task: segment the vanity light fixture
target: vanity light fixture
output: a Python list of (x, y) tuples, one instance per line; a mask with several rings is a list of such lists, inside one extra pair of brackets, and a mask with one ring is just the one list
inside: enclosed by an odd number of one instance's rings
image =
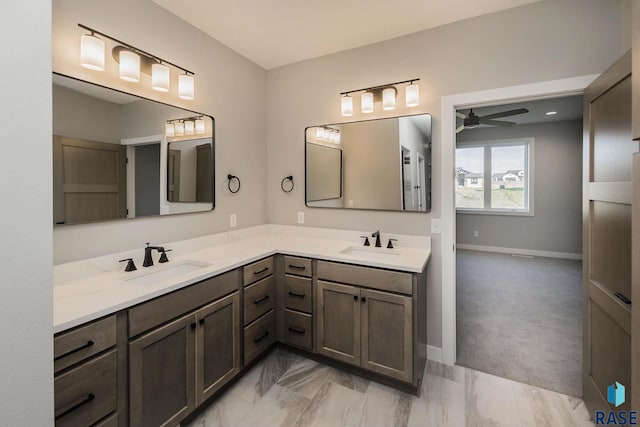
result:
[(317, 141), (332, 142), (330, 143), (339, 144), (340, 142), (340, 130), (332, 128), (325, 126), (320, 126), (316, 128), (315, 135)]
[(122, 41), (79, 23), (78, 26), (90, 33), (81, 36), (80, 61), (82, 66), (91, 70), (104, 71), (105, 67), (105, 42), (95, 35), (114, 41), (115, 45), (112, 50), (113, 57), (119, 64), (119, 72), (120, 78), (126, 81), (136, 83), (140, 81), (140, 72), (151, 75), (151, 86), (155, 91), (169, 92), (171, 78), (170, 67), (180, 70), (182, 74), (178, 75), (178, 95), (181, 99), (190, 100), (195, 99), (195, 84), (194, 73), (182, 67), (151, 54)]
[(185, 135), (194, 135), (195, 131), (195, 126), (194, 121), (190, 120), (186, 120), (184, 123), (185, 127)]
[(165, 137), (179, 137), (187, 135), (204, 135), (206, 132), (206, 126), (204, 116), (193, 116), (195, 117), (190, 117), (168, 120), (165, 124)]
[(185, 127), (184, 122), (180, 121), (178, 121), (174, 123), (175, 129), (175, 136), (184, 136), (185, 131)]
[(374, 103), (381, 101), (383, 110), (393, 110), (396, 106), (396, 99), (398, 91), (397, 86), (406, 84), (405, 93), (405, 105), (408, 107), (414, 107), (419, 105), (419, 85), (415, 84), (421, 79), (413, 79), (387, 84), (372, 87), (341, 92), (341, 110), (342, 116), (353, 116), (353, 104), (351, 94), (361, 92), (361, 112), (366, 114), (374, 111)]
[(195, 121), (195, 133), (199, 135), (205, 134), (205, 120), (202, 118), (197, 118)]
[(175, 135), (175, 128), (174, 123), (167, 122), (165, 125), (165, 136), (168, 137), (174, 137)]

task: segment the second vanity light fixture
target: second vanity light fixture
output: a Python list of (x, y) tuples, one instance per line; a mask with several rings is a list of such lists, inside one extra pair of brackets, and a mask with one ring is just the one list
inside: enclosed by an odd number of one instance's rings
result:
[(325, 126), (321, 126), (316, 128), (316, 133), (315, 135), (317, 140), (329, 142), (336, 144), (340, 144), (341, 137), (340, 130)]
[(205, 121), (203, 116), (192, 117), (169, 120), (165, 123), (165, 137), (178, 137), (186, 135), (201, 135), (205, 134)]
[(193, 100), (195, 96), (194, 83), (194, 73), (186, 69), (110, 36), (78, 23), (79, 27), (90, 32), (81, 36), (80, 45), (80, 58), (81, 66), (96, 71), (105, 71), (105, 42), (96, 35), (109, 39), (118, 44), (112, 50), (113, 57), (119, 64), (119, 75), (122, 80), (136, 83), (140, 81), (140, 72), (151, 73), (151, 88), (160, 92), (168, 92), (170, 88), (170, 66), (180, 70), (183, 74), (178, 75), (178, 97), (185, 100)]
[(396, 106), (396, 98), (398, 91), (396, 86), (401, 85), (405, 85), (405, 105), (408, 107), (414, 107), (419, 105), (419, 85), (414, 84), (421, 79), (412, 79), (399, 82), (344, 92), (340, 93), (341, 97), (341, 115), (347, 117), (353, 115), (353, 98), (351, 94), (360, 92), (361, 112), (366, 114), (374, 112), (374, 101), (381, 100), (383, 110), (393, 110)]

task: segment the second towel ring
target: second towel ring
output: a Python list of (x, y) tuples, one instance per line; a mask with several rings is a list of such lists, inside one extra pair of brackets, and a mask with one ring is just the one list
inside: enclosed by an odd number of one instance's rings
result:
[[(228, 181), (227, 186), (228, 184), (228, 190), (232, 193), (238, 193), (241, 187), (241, 183), (239, 178), (238, 177), (234, 175), (228, 174), (227, 177)], [(231, 184), (233, 180), (237, 181), (237, 187), (234, 192), (232, 188), (232, 184)]]
[[(293, 176), (286, 176), (281, 182), (281, 187), (282, 191), (286, 193), (290, 193), (294, 188), (295, 184), (294, 183)], [(289, 181), (291, 185), (289, 189), (288, 190), (285, 188), (285, 184), (288, 180)]]

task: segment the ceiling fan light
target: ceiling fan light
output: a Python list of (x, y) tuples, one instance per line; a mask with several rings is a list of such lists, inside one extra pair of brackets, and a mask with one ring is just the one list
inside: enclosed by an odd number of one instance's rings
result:
[(86, 34), (81, 36), (81, 44), (80, 48), (81, 66), (88, 69), (96, 71), (103, 71), (105, 66), (105, 45), (104, 41), (92, 35)]
[(170, 85), (170, 75), (169, 68), (165, 65), (158, 63), (152, 65), (152, 89), (161, 92), (168, 92)]
[(120, 61), (119, 68), (119, 74), (121, 79), (126, 81), (135, 83), (139, 82), (140, 78), (140, 56), (133, 51), (125, 50), (121, 50), (119, 56)]
[(361, 96), (361, 112), (364, 113), (372, 113), (374, 110), (374, 100), (373, 93), (371, 92), (364, 92)]
[(411, 83), (410, 85), (406, 86), (405, 91), (405, 98), (407, 107), (414, 107), (419, 105), (419, 86), (415, 84)]
[(353, 101), (352, 97), (348, 95), (345, 95), (341, 97), (341, 115), (347, 117), (352, 116), (353, 114)]
[(395, 105), (396, 89), (392, 87), (391, 87), (384, 89), (382, 92), (382, 98), (383, 110), (391, 110), (395, 109)]

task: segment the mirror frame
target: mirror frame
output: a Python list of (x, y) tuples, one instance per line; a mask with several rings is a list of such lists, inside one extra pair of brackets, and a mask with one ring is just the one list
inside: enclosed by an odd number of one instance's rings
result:
[[(428, 214), (431, 212), (433, 200), (432, 197), (432, 159), (433, 155), (432, 150), (432, 132), (429, 136), (428, 151), (428, 158), (425, 159), (426, 167), (425, 175), (429, 183), (429, 190), (427, 193), (431, 199), (431, 203), (428, 210), (424, 211), (405, 210), (395, 209), (357, 208), (318, 206), (310, 206), (307, 197), (307, 130), (315, 127), (345, 125), (354, 123), (369, 122), (391, 119), (399, 119), (405, 117), (428, 116), (431, 121), (431, 128), (433, 125), (433, 120), (430, 113), (418, 113), (399, 116), (383, 117), (372, 119), (357, 120), (346, 122), (323, 124), (311, 125), (304, 128), (304, 143), (305, 147), (304, 152), (305, 183), (304, 187), (305, 207), (315, 209), (328, 209), (352, 211), (370, 211), (398, 213), (421, 214)], [(344, 176), (344, 158), (341, 154), (341, 181)], [(341, 185), (341, 198), (344, 193)]]
[[(183, 212), (145, 216), (130, 218), (124, 217), (98, 220), (92, 221), (57, 224), (52, 221), (53, 227), (63, 227), (84, 224), (98, 224), (113, 221), (131, 220), (157, 218), (169, 217), (177, 215), (184, 215), (208, 213), (214, 211), (216, 206), (216, 192), (215, 177), (216, 165), (215, 161), (216, 143), (215, 118), (208, 114), (192, 110), (135, 94), (79, 78), (61, 73), (52, 71), (52, 75), (70, 79), (127, 95), (166, 106), (180, 109), (194, 116), (204, 116), (211, 119), (212, 127), (211, 135), (212, 153), (212, 163), (213, 167), (211, 179), (212, 179), (212, 206), (210, 210), (197, 211), (193, 212)], [(168, 169), (168, 158), (166, 164), (160, 166), (161, 168)], [(187, 203), (193, 203), (191, 202), (171, 202), (176, 204)], [(168, 184), (168, 178), (165, 184), (166, 188)], [(52, 79), (52, 91), (54, 83)], [(53, 110), (53, 99), (52, 101), (52, 112)], [(52, 127), (52, 138), (54, 136)]]

